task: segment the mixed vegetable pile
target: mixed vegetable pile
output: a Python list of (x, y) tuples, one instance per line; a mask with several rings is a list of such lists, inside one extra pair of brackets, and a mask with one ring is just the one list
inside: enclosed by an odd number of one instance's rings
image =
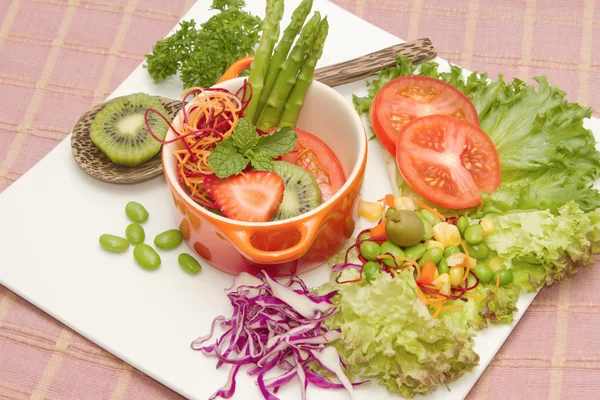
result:
[(380, 72), (376, 80), (369, 82), (369, 96), (353, 98), (356, 109), (368, 115), (373, 131), (387, 151), (387, 161), (396, 193), (374, 202), (361, 201), (358, 214), (380, 223), (360, 233), (344, 253), (332, 261), (332, 279), (315, 292), (338, 291), (333, 300), (339, 311), (325, 322), (328, 327), (341, 330), (341, 338), (333, 344), (347, 364), (352, 378), (377, 380), (389, 390), (407, 397), (428, 393), (471, 370), (479, 361), (473, 349), (473, 337), (490, 323), (511, 323), (521, 291), (534, 291), (594, 264), (594, 255), (600, 252), (600, 222), (599, 193), (593, 185), (600, 175), (600, 158), (592, 133), (583, 127), (583, 119), (591, 116), (591, 110), (566, 101), (563, 92), (537, 77), (538, 89), (517, 80), (507, 85), (502, 79), (490, 81), (486, 75), (466, 74), (454, 65), (449, 72), (439, 72), (437, 63), (427, 62), (417, 67), (401, 56), (396, 66)]

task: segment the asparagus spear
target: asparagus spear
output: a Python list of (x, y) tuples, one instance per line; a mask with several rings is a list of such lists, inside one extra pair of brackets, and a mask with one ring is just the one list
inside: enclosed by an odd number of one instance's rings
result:
[(314, 42), (312, 47), (305, 60), (298, 75), (297, 81), (292, 90), (285, 104), (284, 109), (279, 122), (279, 126), (285, 126), (294, 127), (297, 121), (299, 114), (304, 103), (304, 99), (307, 91), (313, 79), (315, 67), (322, 54), (326, 38), (328, 34), (329, 25), (326, 16), (321, 22), (319, 26), (318, 35)]
[(257, 127), (264, 130), (277, 126), (282, 110), (290, 92), (296, 82), (298, 71), (306, 56), (306, 55), (317, 35), (321, 18), (319, 12), (315, 12), (313, 16), (307, 23), (302, 30), (298, 39), (288, 58), (283, 63), (279, 74), (272, 90), (258, 119)]
[(267, 0), (266, 7), (266, 14), (262, 26), (262, 36), (250, 68), (250, 74), (248, 81), (252, 86), (252, 98), (245, 112), (245, 117), (253, 121), (256, 110), (264, 85), (265, 76), (275, 44), (279, 36), (280, 31), (279, 24), (282, 18), (284, 9), (284, 0)]
[(285, 60), (291, 48), (295, 38), (301, 30), (313, 4), (313, 0), (303, 0), (301, 4), (295, 9), (292, 15), (290, 23), (285, 30), (281, 40), (275, 49), (266, 76), (264, 88), (261, 94), (255, 115), (259, 116), (279, 74), (281, 65)]

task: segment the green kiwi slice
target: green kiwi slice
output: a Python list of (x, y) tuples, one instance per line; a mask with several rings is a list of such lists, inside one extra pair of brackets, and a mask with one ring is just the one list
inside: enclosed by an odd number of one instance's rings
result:
[[(168, 115), (158, 98), (142, 93), (137, 93), (112, 100), (96, 115), (90, 126), (90, 137), (93, 143), (115, 164), (126, 167), (134, 167), (146, 162), (159, 152), (162, 145), (148, 133), (144, 116), (147, 109), (151, 108), (164, 115)], [(168, 130), (168, 125), (164, 120), (154, 113), (148, 113), (149, 124), (154, 134), (160, 139), (164, 139)]]
[(322, 195), (318, 184), (312, 174), (300, 166), (290, 163), (282, 161), (274, 161), (274, 172), (278, 174), (284, 180), (284, 194), (282, 202), (272, 218), (272, 220), (281, 220), (291, 218), (307, 212), (317, 207), (321, 204)]

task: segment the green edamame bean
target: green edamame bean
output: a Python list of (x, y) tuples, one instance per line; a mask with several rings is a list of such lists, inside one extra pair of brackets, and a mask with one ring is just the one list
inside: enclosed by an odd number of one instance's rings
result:
[(143, 228), (140, 224), (136, 223), (132, 223), (127, 226), (126, 231), (126, 236), (129, 242), (135, 245), (143, 243), (145, 239), (145, 232)]
[(465, 230), (464, 234), (464, 238), (467, 243), (472, 244), (478, 244), (482, 242), (484, 237), (484, 232), (482, 227), (478, 224), (474, 224), (472, 225), (471, 225)]
[(445, 273), (449, 273), (449, 267), (445, 258), (442, 258), (437, 265), (438, 273), (440, 275)]
[(418, 243), (418, 244), (405, 248), (404, 252), (406, 257), (415, 260), (420, 259), (427, 250), (426, 246), (422, 243)]
[(448, 257), (452, 254), (454, 253), (461, 252), (461, 249), (457, 246), (448, 246), (444, 251), (443, 255), (444, 257)]
[(385, 217), (388, 218), (392, 215), (391, 214), (395, 211), (395, 208), (391, 207), (390, 207), (386, 210)]
[(145, 222), (148, 218), (149, 214), (145, 207), (139, 203), (132, 201), (126, 204), (125, 210), (127, 217), (132, 221), (137, 223), (141, 223)]
[(478, 263), (474, 269), (473, 271), (479, 280), (483, 283), (487, 283), (491, 282), (494, 278), (494, 273), (488, 264), (482, 263)]
[(362, 256), (366, 259), (370, 261), (374, 261), (377, 260), (377, 256), (380, 254), (381, 250), (380, 245), (375, 242), (371, 241), (367, 241), (360, 244), (360, 251)]
[(480, 243), (478, 244), (472, 244), (474, 245), (467, 244), (467, 248), (469, 252), (470, 255), (478, 260), (484, 260), (488, 258), (489, 254), (489, 248), (484, 243)]
[(464, 216), (462, 216), (457, 219), (456, 225), (461, 235), (464, 235), (465, 230), (469, 227), (469, 223), (468, 219)]
[(423, 219), (424, 232), (422, 241), (430, 240), (432, 238), (434, 234), (432, 225), (431, 225), (427, 222), (424, 220)]
[(135, 261), (144, 269), (149, 270), (156, 270), (160, 266), (161, 262), (161, 258), (154, 249), (150, 246), (146, 244), (139, 244), (134, 247), (133, 253)]
[(366, 281), (371, 281), (376, 273), (380, 271), (380, 267), (378, 263), (371, 261), (369, 261), (363, 265), (363, 279), (368, 280)]
[(494, 279), (498, 279), (496, 277), (498, 274), (500, 277), (500, 286), (505, 286), (513, 282), (513, 274), (511, 269), (508, 269), (502, 268), (495, 273)]
[(167, 250), (173, 249), (177, 247), (182, 243), (183, 237), (180, 231), (176, 229), (171, 229), (157, 235), (154, 240), (154, 245), (160, 249)]
[(427, 249), (421, 258), (420, 258), (418, 263), (422, 266), (425, 262), (430, 261), (436, 264), (440, 261), (443, 255), (443, 251), (441, 248), (437, 247), (434, 247)]
[[(390, 254), (397, 257), (404, 257), (404, 252), (400, 247), (389, 241), (385, 241), (385, 242), (381, 244), (380, 250), (381, 254)], [(392, 258), (384, 258), (382, 260), (384, 264), (390, 267), (395, 267), (401, 265), (403, 261), (391, 259)]]
[(99, 241), (100, 245), (105, 249), (112, 252), (123, 252), (128, 249), (130, 243), (126, 239), (115, 235), (109, 234), (104, 234), (100, 236)]
[(202, 267), (200, 263), (192, 256), (186, 253), (181, 253), (178, 257), (178, 262), (181, 268), (186, 272), (192, 275), (196, 275), (201, 271)]
[(423, 209), (420, 212), (423, 219), (428, 222), (430, 226), (432, 226), (439, 222), (440, 222), (439, 218), (430, 212), (430, 211)]

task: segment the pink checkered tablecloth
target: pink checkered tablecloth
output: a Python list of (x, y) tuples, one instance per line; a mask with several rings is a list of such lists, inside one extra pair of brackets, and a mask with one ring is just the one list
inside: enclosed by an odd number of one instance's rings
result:
[[(154, 43), (169, 31), (195, 1), (188, 0), (0, 0), (0, 191), (9, 186), (67, 136), (80, 114), (101, 101), (135, 68)], [(334, 0), (338, 5), (399, 37), (407, 39), (430, 37), (441, 56), (467, 68), (528, 80), (537, 75), (544, 75), (567, 92), (570, 99), (600, 110), (600, 3), (593, 0)], [(515, 399), (600, 399), (600, 291), (595, 286), (600, 280), (600, 269), (583, 270), (571, 280), (543, 290), (470, 394), (468, 398)], [(0, 398), (15, 399), (175, 399), (179, 396), (80, 336), (0, 285)]]

